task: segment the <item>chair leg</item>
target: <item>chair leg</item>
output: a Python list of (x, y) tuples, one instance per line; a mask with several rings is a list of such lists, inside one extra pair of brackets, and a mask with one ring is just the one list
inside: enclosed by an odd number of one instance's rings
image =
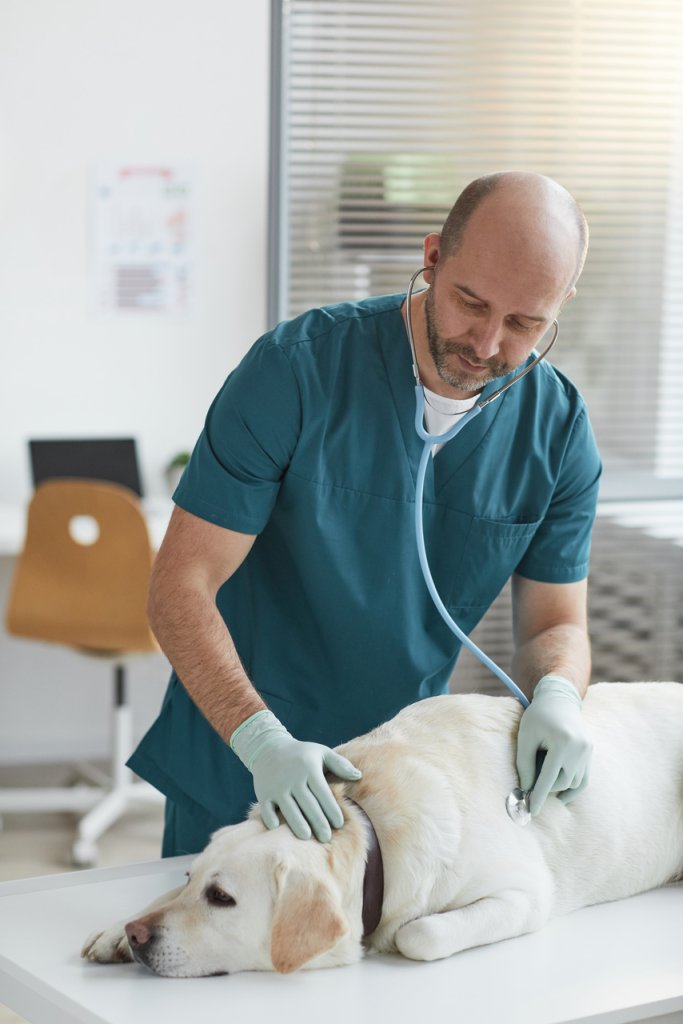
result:
[(85, 866), (95, 862), (97, 851), (96, 841), (119, 818), (124, 814), (129, 804), (138, 799), (160, 801), (164, 798), (144, 782), (133, 782), (133, 773), (124, 764), (132, 751), (132, 710), (127, 699), (127, 683), (124, 665), (117, 664), (114, 671), (111, 790), (78, 822), (78, 836), (72, 847), (72, 857), (75, 864)]
[(113, 761), (112, 766), (112, 791), (120, 790), (132, 781), (133, 773), (126, 765), (126, 761), (133, 751), (133, 736), (132, 709), (128, 701), (127, 682), (124, 665), (116, 665), (114, 683), (114, 702), (112, 748)]

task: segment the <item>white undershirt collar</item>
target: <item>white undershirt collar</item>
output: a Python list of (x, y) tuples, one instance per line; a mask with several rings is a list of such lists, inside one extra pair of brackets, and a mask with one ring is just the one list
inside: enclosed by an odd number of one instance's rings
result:
[[(438, 394), (423, 386), (425, 395), (425, 423), (430, 434), (440, 435), (446, 433), (476, 402), (478, 396), (476, 393), (465, 399), (455, 399)], [(432, 448), (432, 456), (436, 455), (444, 445), (436, 443)]]

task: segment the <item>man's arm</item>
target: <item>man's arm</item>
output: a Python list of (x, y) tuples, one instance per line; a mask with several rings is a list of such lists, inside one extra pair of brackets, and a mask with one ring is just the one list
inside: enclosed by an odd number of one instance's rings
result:
[[(538, 815), (550, 792), (555, 793), (566, 805), (587, 786), (592, 748), (581, 721), (581, 702), (589, 681), (591, 664), (587, 622), (587, 580), (564, 584), (543, 583), (516, 575), (513, 579), (513, 629), (515, 644), (512, 675), (531, 700), (521, 719), (518, 736), (517, 765), (521, 789), (533, 790), (530, 803), (531, 815)], [(543, 766), (536, 780), (538, 751), (544, 751)]]
[(536, 683), (545, 675), (555, 673), (570, 679), (582, 698), (585, 694), (590, 676), (591, 665), (590, 646), (587, 627), (587, 580), (566, 584), (544, 583), (514, 575), (512, 580), (514, 655), (512, 666), (512, 677), (528, 697), (532, 696)]
[(150, 584), (148, 614), (151, 627), (160, 645), (195, 703), (221, 737), (228, 743), (233, 732), (246, 718), (266, 707), (244, 671), (228, 630), (216, 606), (216, 595), (221, 585), (233, 575), (247, 556), (256, 538), (217, 526), (193, 515), (176, 506), (153, 568)]
[(324, 745), (297, 741), (266, 707), (246, 674), (227, 627), (216, 606), (216, 593), (246, 559), (256, 537), (219, 527), (176, 507), (152, 571), (148, 608), (149, 621), (160, 644), (191, 697), (218, 734), (228, 743), (252, 774), (263, 821), (269, 829), (279, 825), (278, 808), (298, 838), (309, 838), (312, 830), (321, 842), (331, 839), (331, 827), (342, 827), (344, 818), (324, 776), (325, 768), (344, 779), (358, 780), (360, 773), (349, 761)]

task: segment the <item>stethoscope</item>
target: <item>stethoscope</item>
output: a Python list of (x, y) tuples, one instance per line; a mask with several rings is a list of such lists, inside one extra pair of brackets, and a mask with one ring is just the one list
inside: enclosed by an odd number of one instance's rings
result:
[[(559, 328), (557, 320), (553, 320), (554, 332), (549, 344), (535, 359), (503, 385), (485, 397), (480, 398), (466, 414), (445, 433), (434, 435), (427, 430), (424, 417), (425, 403), (424, 387), (420, 377), (412, 326), (411, 301), (416, 280), (421, 274), (434, 267), (423, 267), (414, 273), (410, 279), (406, 297), (406, 316), (407, 332), (412, 356), (416, 402), (415, 429), (424, 444), (417, 470), (415, 504), (415, 531), (420, 565), (429, 593), (444, 622), (465, 647), (471, 651), (493, 674), (497, 676), (526, 709), (530, 702), (514, 681), (465, 634), (450, 615), (442, 601), (432, 577), (427, 558), (424, 538), (423, 509), (425, 478), (433, 444), (444, 445), (452, 439), (487, 406), (499, 398), (514, 384), (520, 380), (545, 358), (557, 339)], [(507, 797), (506, 808), (512, 820), (519, 824), (527, 824), (530, 819), (529, 802), (531, 790), (527, 791), (516, 788)]]

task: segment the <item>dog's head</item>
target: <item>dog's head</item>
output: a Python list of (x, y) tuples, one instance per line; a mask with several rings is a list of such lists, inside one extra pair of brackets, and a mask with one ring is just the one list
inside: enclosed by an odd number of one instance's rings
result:
[(346, 888), (360, 889), (355, 866), (351, 871), (337, 870), (348, 858), (336, 856), (333, 844), (297, 840), (285, 824), (269, 833), (257, 818), (220, 830), (191, 866), (186, 886), (175, 898), (153, 912), (126, 925), (126, 933), (134, 958), (161, 976), (193, 977), (250, 970), (276, 970), (285, 974), (302, 968), (355, 962), (361, 956), (360, 902)]

